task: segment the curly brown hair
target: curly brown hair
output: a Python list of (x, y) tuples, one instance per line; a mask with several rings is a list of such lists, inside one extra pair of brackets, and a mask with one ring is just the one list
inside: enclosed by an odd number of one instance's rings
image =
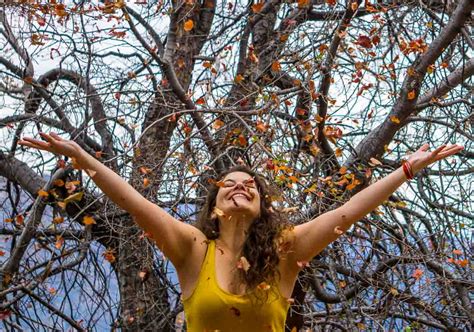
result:
[(247, 293), (253, 292), (263, 282), (274, 286), (280, 277), (278, 269), (278, 264), (280, 260), (279, 243), (282, 231), (290, 227), (287, 219), (284, 214), (280, 213), (273, 208), (271, 203), (273, 198), (279, 194), (276, 188), (268, 184), (263, 176), (253, 171), (248, 167), (244, 165), (237, 165), (219, 174), (216, 181), (212, 183), (208, 189), (208, 194), (204, 205), (198, 217), (196, 226), (204, 233), (209, 240), (215, 240), (220, 236), (218, 219), (212, 219), (211, 214), (216, 203), (216, 199), (219, 189), (217, 182), (221, 180), (228, 174), (234, 172), (244, 172), (253, 177), (260, 195), (260, 217), (252, 223), (248, 230), (247, 236), (240, 256), (244, 256), (250, 264), (250, 268), (246, 271), (239, 269), (239, 278), (246, 285)]

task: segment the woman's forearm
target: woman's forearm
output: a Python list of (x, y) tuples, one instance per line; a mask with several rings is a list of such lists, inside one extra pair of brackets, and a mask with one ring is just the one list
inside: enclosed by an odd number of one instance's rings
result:
[(344, 205), (349, 215), (347, 216), (349, 222), (353, 223), (359, 220), (371, 212), (388, 199), (390, 195), (398, 189), (407, 179), (402, 167), (400, 167), (387, 176), (370, 185), (355, 195)]
[(143, 210), (143, 206), (147, 203), (146, 199), (121, 177), (112, 170), (91, 156), (87, 152), (83, 151), (79, 156), (75, 158), (80, 168), (84, 169), (100, 189), (114, 202), (123, 209), (130, 213), (131, 215), (136, 216)]

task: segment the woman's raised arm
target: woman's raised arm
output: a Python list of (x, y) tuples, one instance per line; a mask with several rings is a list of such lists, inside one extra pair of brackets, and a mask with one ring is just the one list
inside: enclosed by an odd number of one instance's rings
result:
[[(402, 167), (400, 167), (392, 173), (369, 186), (355, 195), (347, 202), (339, 208), (325, 213), (312, 220), (300, 225), (296, 226), (294, 230), (294, 242), (293, 259), (294, 263), (299, 262), (309, 261), (348, 229), (352, 225), (383, 203), (402, 184), (408, 179)], [(461, 151), (463, 147), (457, 144), (449, 146), (443, 145), (439, 147), (432, 152), (428, 151), (428, 144), (424, 144), (418, 151), (410, 155), (408, 161), (415, 173), (434, 162), (445, 158)]]
[(152, 203), (145, 198), (129, 184), (116, 173), (84, 151), (75, 141), (63, 139), (55, 133), (39, 133), (45, 142), (31, 138), (23, 138), (18, 144), (66, 156), (73, 158), (80, 168), (85, 170), (101, 190), (114, 202), (123, 209), (127, 211), (145, 231), (151, 233), (158, 246), (177, 268), (183, 265), (196, 239), (205, 239), (204, 234), (193, 226), (177, 220), (160, 207)]

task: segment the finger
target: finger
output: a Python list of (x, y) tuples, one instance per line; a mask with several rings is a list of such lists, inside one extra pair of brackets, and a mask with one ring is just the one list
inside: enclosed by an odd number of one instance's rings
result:
[(455, 154), (459, 152), (465, 148), (463, 146), (455, 145), (454, 145), (450, 147), (438, 154), (437, 158), (442, 159)]
[(25, 137), (21, 140), (29, 142), (33, 144), (47, 144), (43, 141), (42, 141), (35, 139), (27, 137)]
[(51, 136), (55, 139), (59, 141), (60, 141), (64, 140), (57, 134), (53, 132), (50, 132), (50, 136)]
[(54, 138), (47, 134), (42, 132), (39, 133), (39, 134), (41, 137), (42, 138), (47, 141), (51, 143), (55, 142), (54, 141)]
[(26, 141), (22, 140), (19, 140), (18, 143), (19, 144), (23, 146), (29, 147), (42, 150), (45, 150), (50, 151), (49, 146), (46, 145), (49, 143), (39, 142), (44, 145), (42, 145)]
[(427, 151), (429, 148), (429, 143), (425, 143), (424, 145), (420, 147), (420, 150), (423, 151)]
[(444, 148), (448, 145), (444, 144), (440, 146), (433, 151), (432, 150), (432, 155), (434, 156), (436, 155), (444, 149), (446, 149)]

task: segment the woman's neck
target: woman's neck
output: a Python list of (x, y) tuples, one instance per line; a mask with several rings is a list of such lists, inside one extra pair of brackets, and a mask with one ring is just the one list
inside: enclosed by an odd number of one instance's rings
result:
[(220, 224), (220, 233), (218, 239), (217, 239), (223, 248), (230, 251), (230, 253), (237, 255), (241, 253), (244, 243), (247, 237), (249, 227), (248, 223), (243, 223), (227, 221), (226, 225)]

